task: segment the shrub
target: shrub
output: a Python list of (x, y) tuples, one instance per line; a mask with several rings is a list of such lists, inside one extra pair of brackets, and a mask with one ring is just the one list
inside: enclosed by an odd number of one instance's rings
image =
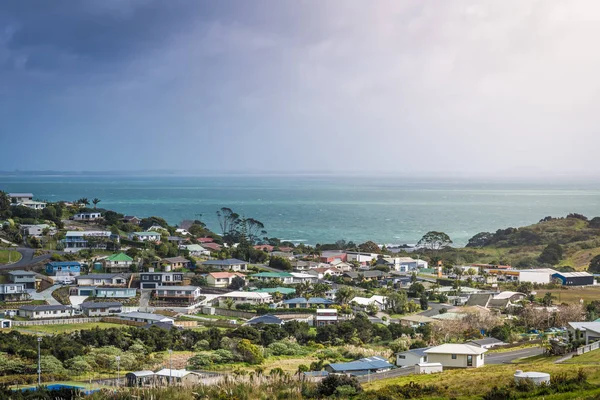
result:
[(490, 391), (483, 396), (483, 400), (513, 400), (517, 398), (510, 388), (501, 388), (494, 386)]
[(329, 375), (319, 383), (317, 387), (317, 392), (322, 396), (330, 396), (336, 393), (337, 387), (345, 387), (341, 390), (347, 391), (352, 387), (355, 391), (354, 393), (362, 392), (362, 388), (356, 377), (351, 377), (343, 375)]

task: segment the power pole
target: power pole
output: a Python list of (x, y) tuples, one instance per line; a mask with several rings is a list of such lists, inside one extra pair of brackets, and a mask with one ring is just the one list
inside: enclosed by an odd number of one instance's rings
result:
[(38, 375), (38, 387), (41, 386), (41, 344), (42, 338), (40, 337), (37, 338), (38, 346), (38, 371), (37, 369)]

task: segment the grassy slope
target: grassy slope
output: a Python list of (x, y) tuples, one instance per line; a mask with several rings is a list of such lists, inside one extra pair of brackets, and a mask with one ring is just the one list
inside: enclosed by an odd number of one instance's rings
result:
[(28, 333), (37, 332), (51, 334), (67, 333), (82, 330), (88, 330), (93, 329), (97, 327), (101, 329), (116, 328), (121, 328), (126, 327), (126, 325), (107, 323), (100, 322), (98, 323), (66, 324), (62, 325), (51, 325), (29, 326), (22, 326), (14, 327), (14, 329)]
[[(0, 250), (0, 265), (3, 264), (7, 264), (9, 261), (9, 251), (7, 250)], [(22, 255), (18, 252), (13, 250), (11, 251), (10, 252), (10, 259), (11, 263), (13, 263), (19, 261), (22, 257)]]

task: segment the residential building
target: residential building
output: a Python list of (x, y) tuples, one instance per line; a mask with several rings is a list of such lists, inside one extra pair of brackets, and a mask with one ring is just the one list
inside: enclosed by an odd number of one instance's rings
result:
[(140, 274), (140, 285), (141, 289), (154, 289), (159, 286), (170, 285), (180, 285), (183, 281), (183, 272), (145, 272)]
[(153, 231), (146, 231), (142, 232), (134, 232), (129, 234), (128, 236), (129, 240), (135, 240), (143, 242), (158, 242), (161, 240), (161, 236), (159, 232)]
[(185, 229), (181, 228), (177, 228), (175, 232), (178, 234), (185, 236), (189, 236), (191, 235), (189, 231)]
[(243, 272), (248, 272), (248, 262), (242, 260), (236, 259), (226, 259), (224, 260), (209, 260), (202, 263), (203, 266), (209, 268), (216, 269), (224, 271)]
[(278, 325), (282, 325), (284, 324), (284, 320), (276, 316), (270, 314), (267, 314), (255, 317), (254, 317), (247, 321), (244, 325), (256, 325), (261, 324)]
[(374, 295), (369, 298), (363, 297), (354, 297), (350, 302), (350, 304), (354, 304), (361, 308), (365, 308), (370, 305), (374, 305), (380, 310), (385, 310), (387, 307), (387, 296)]
[(122, 312), (122, 304), (118, 302), (85, 302), (80, 305), (80, 307), (84, 315), (88, 317), (111, 316), (118, 314)]
[(164, 323), (172, 325), (174, 324), (174, 319), (163, 315), (151, 313), (135, 312), (119, 313), (118, 316), (119, 318), (126, 321), (141, 322), (148, 324)]
[(181, 386), (188, 387), (196, 385), (200, 383), (201, 375), (195, 372), (184, 370), (167, 369), (163, 369), (155, 373), (156, 384), (160, 386)]
[(245, 280), (245, 275), (238, 272), (212, 272), (207, 275), (206, 279), (209, 286), (216, 287), (224, 288), (229, 287), (232, 283), (234, 278), (238, 277)]
[(210, 251), (206, 249), (202, 246), (198, 244), (191, 244), (187, 245), (183, 245), (179, 247), (182, 249), (184, 249), (188, 250), (190, 255), (196, 257), (206, 256), (210, 256)]
[(73, 316), (73, 308), (69, 306), (61, 305), (27, 305), (21, 306), (18, 310), (18, 316), (31, 319), (37, 319), (60, 318), (69, 317)]
[(166, 272), (190, 268), (192, 262), (183, 257), (172, 257), (170, 258), (164, 258), (161, 263), (163, 264)]
[(335, 303), (331, 300), (326, 299), (322, 298), (316, 297), (307, 298), (300, 297), (296, 298), (290, 299), (283, 301), (283, 307), (288, 308), (308, 308), (312, 307), (327, 306)]
[(325, 298), (330, 300), (334, 300), (335, 301), (337, 291), (339, 290), (337, 289), (331, 289), (326, 292), (325, 293)]
[(72, 219), (76, 221), (93, 221), (97, 220), (101, 218), (101, 213), (99, 212), (82, 212), (84, 213), (79, 213), (74, 215)]
[(298, 272), (291, 272), (292, 278), (292, 284), (307, 283), (305, 282), (312, 283), (317, 283), (318, 279), (318, 277), (310, 274)]
[(316, 278), (320, 280), (322, 279), (326, 279), (326, 277), (340, 276), (344, 275), (342, 271), (334, 267), (326, 267), (324, 268), (320, 268), (310, 269), (305, 273), (318, 277)]
[(11, 204), (15, 205), (21, 203), (29, 201), (33, 201), (33, 194), (31, 193), (8, 193), (8, 196), (10, 200)]
[(319, 262), (311, 261), (297, 260), (295, 260), (290, 263), (295, 271), (302, 271), (306, 272), (312, 269), (321, 268), (325, 268), (332, 267), (328, 264)]
[(122, 220), (123, 222), (132, 224), (137, 225), (139, 225), (141, 221), (142, 220), (134, 216), (124, 216)]
[(441, 363), (444, 368), (475, 368), (482, 367), (485, 363), (484, 358), (484, 354), (488, 350), (477, 346), (466, 344), (451, 344), (447, 343), (439, 346), (433, 347), (425, 351), (428, 358), (428, 362), (435, 363)]
[(281, 280), (285, 284), (293, 284), (294, 277), (291, 273), (285, 272), (260, 272), (249, 276), (252, 279), (256, 279), (265, 282), (276, 279)]
[(233, 291), (219, 296), (219, 297), (214, 300), (221, 305), (226, 305), (226, 299), (233, 299), (235, 305), (236, 304), (248, 303), (251, 304), (266, 304), (272, 302), (272, 298), (271, 294), (267, 293), (255, 292)]
[(317, 309), (316, 314), (314, 318), (314, 326), (316, 327), (329, 325), (338, 323), (338, 314), (337, 309), (326, 308), (324, 309)]
[(200, 288), (195, 286), (157, 286), (154, 292), (154, 297), (159, 300), (163, 301), (182, 302), (190, 304), (196, 302), (201, 295)]
[(348, 272), (353, 270), (354, 266), (344, 261), (339, 260), (335, 260), (329, 264), (342, 272)]
[(77, 285), (82, 286), (117, 286), (124, 287), (127, 283), (127, 279), (124, 275), (116, 274), (89, 274), (87, 275), (80, 275), (75, 278)]
[(60, 262), (50, 262), (46, 263), (45, 269), (47, 274), (53, 276), (65, 274), (69, 274), (74, 276), (78, 276), (81, 271), (81, 264), (76, 261), (62, 261)]
[(320, 262), (329, 264), (335, 261), (343, 261), (343, 262), (347, 261), (347, 254), (344, 252), (340, 250), (341, 251), (332, 250), (334, 251), (324, 251), (320, 253), (319, 260)]
[(35, 201), (27, 201), (20, 203), (16, 204), (17, 206), (21, 206), (36, 210), (41, 210), (45, 208), (47, 204), (45, 202)]
[(372, 261), (377, 259), (378, 254), (373, 253), (359, 252), (347, 252), (347, 259), (341, 261), (353, 262), (357, 262), (362, 265), (366, 265), (371, 263)]
[(297, 291), (293, 288), (281, 287), (276, 287), (272, 288), (265, 288), (255, 289), (251, 291), (262, 293), (279, 293), (283, 295), (286, 295), (293, 294)]
[(119, 287), (105, 287), (85, 286), (81, 286), (73, 289), (77, 296), (86, 296), (98, 298), (133, 298), (137, 296), (137, 291), (135, 288)]
[(600, 322), (568, 322), (567, 329), (571, 336), (575, 340), (584, 340), (586, 345), (596, 341), (600, 340)]
[(6, 283), (4, 284), (0, 284), (0, 301), (8, 302), (13, 301), (23, 301), (28, 300), (30, 296), (24, 283)]
[(8, 319), (0, 319), (0, 329), (11, 329), (12, 327), (12, 320)]
[(222, 248), (224, 246), (219, 245), (218, 243), (208, 242), (201, 242), (203, 247), (212, 252), (219, 252)]
[(189, 240), (179, 236), (168, 236), (167, 239), (168, 242), (175, 244), (178, 246), (182, 246), (183, 244), (184, 243), (188, 241)]
[(53, 235), (56, 233), (56, 229), (47, 224), (42, 224), (28, 225), (22, 224), (20, 228), (23, 236), (34, 237), (38, 238), (43, 236), (44, 231), (47, 230), (49, 235)]
[(426, 347), (424, 348), (420, 348), (407, 350), (402, 352), (396, 353), (396, 365), (399, 367), (410, 367), (422, 363), (427, 363), (428, 359), (427, 354), (424, 352), (432, 347)]
[(359, 280), (363, 279), (367, 281), (372, 280), (380, 280), (391, 276), (390, 274), (382, 271), (376, 270), (365, 270), (357, 272), (350, 271), (343, 274), (344, 277), (347, 277), (353, 280)]
[(551, 278), (560, 280), (561, 284), (565, 286), (579, 286), (594, 285), (594, 276), (587, 272), (570, 272), (568, 273), (558, 272), (553, 274)]
[(24, 284), (26, 289), (36, 289), (36, 273), (32, 271), (15, 270), (13, 271), (8, 271), (8, 278), (10, 283), (17, 284)]
[(429, 317), (421, 315), (408, 315), (400, 318), (399, 320), (401, 325), (409, 326), (415, 328), (434, 322), (435, 320)]
[(360, 359), (356, 361), (344, 363), (332, 363), (325, 366), (325, 370), (330, 373), (343, 374), (357, 376), (363, 376), (369, 374), (374, 374), (384, 372), (392, 369), (394, 366), (382, 357), (376, 356)]
[(391, 269), (400, 272), (409, 272), (416, 271), (419, 267), (419, 261), (414, 259), (410, 257), (381, 257), (383, 258), (378, 258), (376, 264), (379, 265), (383, 265), (387, 266)]
[(498, 346), (503, 346), (507, 344), (507, 343), (502, 342), (502, 341), (492, 337), (489, 337), (470, 341), (466, 343), (466, 344), (480, 347), (485, 349), (489, 349)]
[(119, 235), (113, 234), (109, 231), (68, 231), (62, 242), (65, 247), (64, 252), (75, 252), (84, 248), (105, 249), (107, 248), (109, 242), (113, 241), (118, 243), (120, 240)]
[(121, 252), (122, 253), (114, 254), (103, 260), (103, 266), (105, 270), (111, 273), (127, 272), (130, 270), (131, 266), (135, 264), (134, 260), (126, 254)]

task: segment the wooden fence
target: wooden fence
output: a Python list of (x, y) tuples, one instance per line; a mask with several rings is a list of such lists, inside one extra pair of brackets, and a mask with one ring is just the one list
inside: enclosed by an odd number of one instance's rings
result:
[(113, 317), (105, 317), (101, 318), (102, 322), (110, 323), (119, 324), (130, 326), (143, 326), (147, 325), (147, 323), (138, 321), (134, 321), (124, 320), (119, 318)]
[(600, 348), (600, 342), (595, 342), (578, 348), (577, 349), (577, 355), (581, 355), (583, 354)]
[(216, 315), (241, 318), (248, 319), (258, 316), (257, 315), (256, 313), (236, 310), (231, 310), (220, 308), (215, 308), (215, 313)]
[(75, 324), (92, 323), (99, 322), (103, 319), (98, 317), (94, 318), (71, 318), (55, 319), (39, 320), (17, 321), (19, 320), (12, 321), (13, 326), (31, 326), (54, 325)]

